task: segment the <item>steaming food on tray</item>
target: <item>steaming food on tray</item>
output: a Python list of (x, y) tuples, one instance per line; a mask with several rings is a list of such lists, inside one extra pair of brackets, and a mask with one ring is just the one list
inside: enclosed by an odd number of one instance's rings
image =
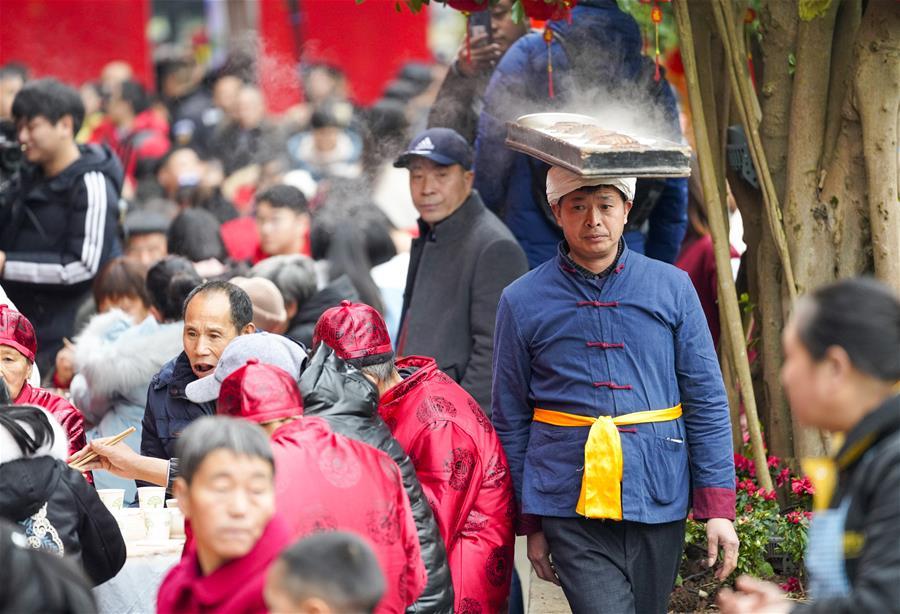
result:
[(646, 135), (632, 136), (601, 126), (601, 120), (589, 116), (564, 113), (537, 113), (520, 117), (514, 122), (508, 122), (507, 146), (537, 158), (549, 164), (562, 167), (579, 174), (592, 176), (667, 177), (684, 177), (690, 175), (690, 148), (686, 145)]
[(617, 146), (639, 146), (640, 142), (636, 139), (627, 135), (608, 130), (598, 126), (591, 125), (575, 122), (558, 122), (543, 131), (549, 134), (565, 135), (569, 135), (573, 137), (581, 137), (591, 145), (616, 147)]

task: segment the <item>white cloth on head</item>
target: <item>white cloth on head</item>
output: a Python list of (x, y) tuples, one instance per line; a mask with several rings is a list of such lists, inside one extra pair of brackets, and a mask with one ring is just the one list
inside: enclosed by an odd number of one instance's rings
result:
[(581, 188), (606, 185), (616, 188), (622, 192), (626, 201), (632, 201), (635, 193), (636, 178), (630, 177), (599, 177), (583, 176), (561, 167), (553, 166), (548, 172), (546, 186), (547, 197), (550, 205), (556, 205), (562, 197)]

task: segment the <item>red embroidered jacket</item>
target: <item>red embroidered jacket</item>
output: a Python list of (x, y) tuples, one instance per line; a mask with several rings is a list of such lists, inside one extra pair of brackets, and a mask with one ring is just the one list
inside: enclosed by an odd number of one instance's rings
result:
[(408, 453), (434, 513), (447, 550), (455, 594), (455, 612), (462, 614), (501, 611), (507, 601), (513, 563), (515, 503), (506, 456), (490, 421), (472, 397), (447, 375), (440, 371), (432, 358), (412, 356), (398, 360), (396, 367), (402, 371), (416, 370), (382, 396), (379, 411), (395, 437)]
[(82, 413), (67, 400), (60, 396), (41, 388), (35, 388), (26, 382), (14, 403), (34, 405), (44, 408), (54, 416), (66, 432), (68, 439), (68, 452), (70, 456), (80, 450), (86, 445)]
[(372, 447), (333, 432), (323, 418), (305, 417), (287, 423), (276, 430), (271, 439), (276, 467), (276, 492), (278, 513), (288, 522), (294, 539), (323, 530), (345, 530), (358, 534), (372, 546), (386, 580), (386, 592), (375, 612), (401, 613), (418, 598), (426, 584), (426, 572), (421, 555), (416, 527), (399, 468), (388, 455)]

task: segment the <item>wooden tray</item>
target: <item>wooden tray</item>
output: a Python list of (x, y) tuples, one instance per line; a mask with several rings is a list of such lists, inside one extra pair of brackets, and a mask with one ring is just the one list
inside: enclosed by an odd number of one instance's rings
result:
[(686, 177), (690, 175), (691, 147), (669, 141), (622, 134), (603, 129), (598, 119), (589, 116), (564, 113), (539, 113), (520, 117), (514, 122), (508, 122), (506, 146), (537, 158), (549, 164), (563, 167), (581, 175), (603, 177)]

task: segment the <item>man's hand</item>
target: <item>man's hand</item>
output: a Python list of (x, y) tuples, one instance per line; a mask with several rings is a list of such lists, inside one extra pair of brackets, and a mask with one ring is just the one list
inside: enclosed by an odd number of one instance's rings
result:
[(731, 520), (720, 518), (712, 518), (707, 521), (707, 564), (710, 568), (715, 564), (718, 557), (718, 550), (720, 546), (724, 551), (722, 564), (714, 577), (721, 581), (727, 578), (735, 569), (737, 565), (739, 546), (739, 540)]
[(0, 275), (2, 275), (3, 270), (5, 266), (6, 258), (6, 254), (4, 251), (0, 250)]
[(469, 43), (469, 53), (471, 57), (467, 57), (467, 52), (465, 42), (457, 52), (456, 68), (463, 76), (470, 78), (482, 73), (489, 72), (503, 54), (499, 44), (495, 43), (487, 44), (487, 33), (470, 38)]
[(794, 604), (788, 600), (778, 586), (770, 582), (766, 582), (747, 576), (742, 576), (737, 579), (735, 586), (738, 592), (725, 588), (718, 592), (717, 604), (723, 614), (787, 614), (792, 609)]
[(69, 458), (69, 463), (77, 462), (91, 451), (97, 454), (96, 458), (82, 467), (83, 472), (101, 469), (120, 477), (145, 481), (161, 486), (167, 486), (168, 468), (168, 461), (161, 459), (141, 456), (135, 452), (124, 442), (120, 442), (114, 445), (109, 445), (110, 437), (92, 440), (89, 444)]
[(550, 554), (549, 545), (542, 531), (527, 535), (527, 555), (538, 577), (544, 580), (560, 586), (560, 582), (555, 572), (554, 566), (550, 559)]

